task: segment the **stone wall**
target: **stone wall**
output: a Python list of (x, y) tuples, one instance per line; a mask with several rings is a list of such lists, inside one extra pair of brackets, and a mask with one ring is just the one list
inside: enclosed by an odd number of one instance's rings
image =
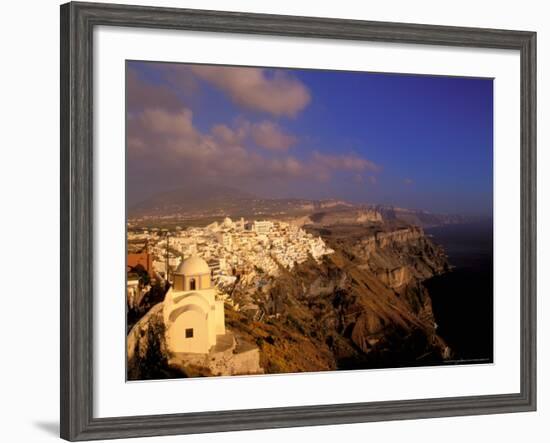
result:
[(233, 334), (229, 332), (222, 336), (218, 336), (218, 344), (210, 350), (209, 354), (199, 354), (183, 353), (173, 354), (169, 360), (169, 365), (186, 373), (188, 367), (198, 368), (202, 368), (208, 371), (211, 375), (218, 376), (244, 375), (255, 374), (262, 374), (263, 370), (260, 365), (260, 360), (259, 349), (255, 346), (245, 343), (237, 343)]

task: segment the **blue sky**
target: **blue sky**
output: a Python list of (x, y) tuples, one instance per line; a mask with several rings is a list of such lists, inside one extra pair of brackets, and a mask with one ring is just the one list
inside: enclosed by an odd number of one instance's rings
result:
[(129, 204), (157, 192), (206, 183), (213, 183), (246, 190), (264, 197), (338, 198), (362, 203), (383, 204), (439, 212), (486, 215), (492, 214), (493, 110), (493, 80), (489, 79), (336, 71), (249, 68), (140, 62), (127, 62), (127, 133), (128, 165), (127, 178)]

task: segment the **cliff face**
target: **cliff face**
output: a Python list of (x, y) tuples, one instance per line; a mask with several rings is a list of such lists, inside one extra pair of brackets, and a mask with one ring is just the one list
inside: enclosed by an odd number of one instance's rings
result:
[(131, 328), (127, 337), (127, 376), (128, 380), (148, 380), (187, 377), (184, 373), (172, 369), (168, 363), (168, 355), (164, 338), (164, 325), (162, 315), (163, 302), (160, 302), (153, 307)]
[(255, 293), (253, 297), (262, 314), (261, 321), (245, 319), (243, 313), (234, 313), (238, 317), (230, 320), (233, 328), (239, 330), (260, 345), (262, 365), (269, 372), (293, 372), (338, 369), (387, 367), (423, 364), (440, 361), (449, 354), (449, 350), (436, 333), (430, 297), (421, 281), (448, 269), (443, 251), (429, 240), (421, 229), (413, 227), (393, 230), (373, 232), (360, 226), (332, 227), (320, 231), (328, 245), (337, 251), (318, 264), (311, 260), (296, 267)]
[(370, 222), (379, 223), (383, 222), (382, 214), (376, 210), (371, 208), (347, 208), (345, 209), (338, 209), (334, 210), (317, 212), (310, 215), (309, 216), (310, 223), (320, 226), (330, 226), (336, 224), (350, 223), (351, 224), (358, 224)]
[(383, 231), (367, 235), (354, 244), (346, 244), (340, 241), (340, 246), (351, 252), (356, 259), (363, 262), (363, 267), (372, 271), (387, 285), (392, 288), (397, 289), (416, 280), (423, 280), (449, 270), (444, 250), (432, 243), (421, 228), (415, 227), (408, 227), (390, 231)]

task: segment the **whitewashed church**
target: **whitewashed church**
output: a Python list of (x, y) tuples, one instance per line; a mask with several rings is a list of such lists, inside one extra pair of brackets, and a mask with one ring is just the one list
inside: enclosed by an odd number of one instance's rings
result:
[(163, 311), (166, 343), (170, 351), (176, 353), (187, 353), (206, 354), (216, 345), (217, 335), (225, 335), (224, 302), (216, 299), (217, 290), (212, 285), (210, 267), (201, 257), (193, 256), (181, 262), (173, 276), (173, 284), (165, 296)]

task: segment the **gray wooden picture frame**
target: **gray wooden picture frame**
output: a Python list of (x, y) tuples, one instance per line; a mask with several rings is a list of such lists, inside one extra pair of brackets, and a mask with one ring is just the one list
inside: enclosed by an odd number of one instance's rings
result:
[[(61, 6), (61, 111), (60, 120), (61, 142), (61, 363), (61, 437), (70, 441), (303, 426), (528, 411), (536, 410), (536, 33), (531, 32), (318, 18), (87, 3), (69, 3)], [(93, 231), (93, 103), (92, 99), (93, 29), (99, 25), (112, 26), (240, 33), (438, 45), (519, 50), (521, 59), (521, 351), (521, 392), (492, 395), (376, 402), (142, 416), (98, 418), (93, 416)]]

